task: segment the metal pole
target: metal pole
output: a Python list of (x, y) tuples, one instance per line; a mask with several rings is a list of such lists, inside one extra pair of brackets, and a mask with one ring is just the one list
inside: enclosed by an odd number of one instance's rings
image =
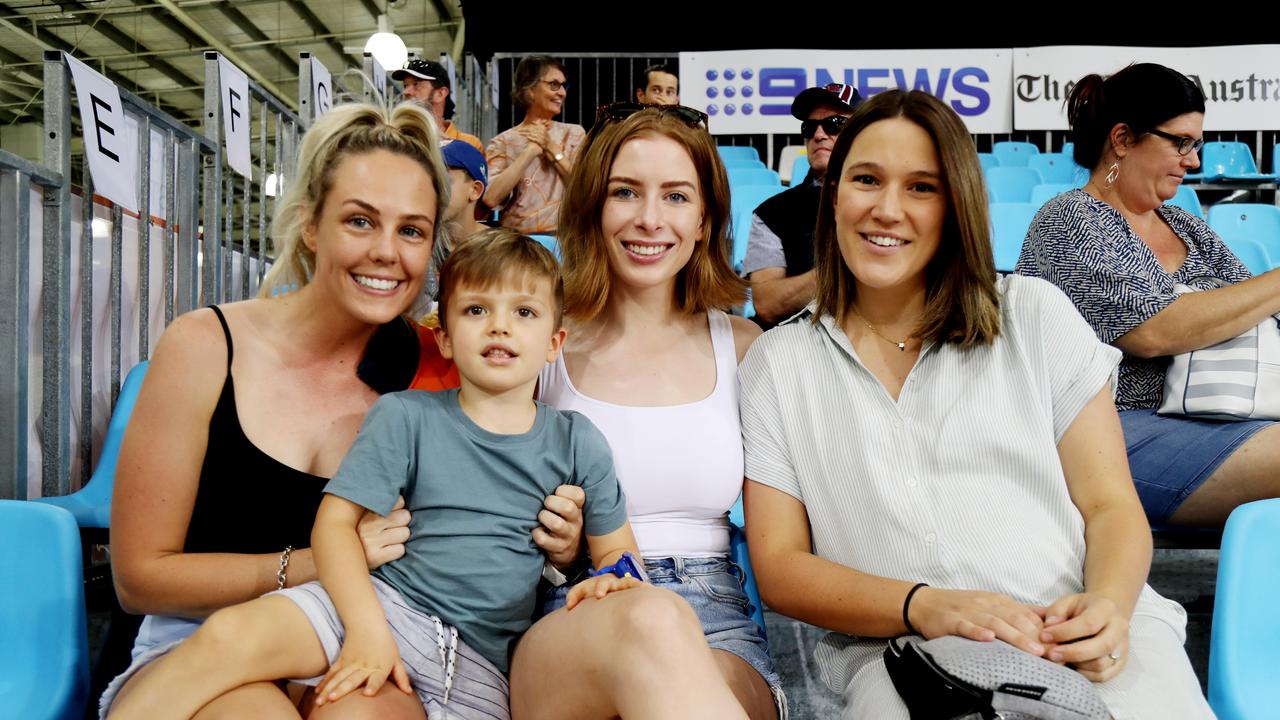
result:
[(0, 499), (27, 499), (28, 380), (29, 348), (28, 328), (30, 267), (30, 200), (31, 184), (29, 176), (19, 170), (0, 172), (0, 216), (10, 220), (0, 223), (0, 337), (12, 339), (0, 353)]
[(70, 431), (70, 268), (70, 226), (71, 130), (69, 72), (59, 51), (46, 51), (44, 55), (44, 163), (61, 175), (62, 183), (56, 187), (46, 186), (43, 195), (43, 222), (44, 226), (42, 294), (43, 316), (42, 339), (43, 361), (42, 404), (42, 472), (41, 495), (65, 495), (69, 489), (70, 457), (67, 451)]
[(92, 465), (92, 382), (93, 356), (93, 248), (92, 225), (94, 214), (93, 183), (87, 157), (82, 160), (82, 222), (80, 242), (80, 315), (81, 361), (80, 370), (81, 410), (79, 428), (80, 486), (89, 476)]
[[(150, 265), (151, 197), (151, 125), (150, 118), (144, 115), (139, 122), (140, 143), (139, 208), (138, 293), (138, 360), (145, 360), (149, 355)], [(115, 406), (115, 397), (113, 396), (113, 409)]]
[(222, 143), (220, 119), (220, 78), (217, 52), (205, 52), (204, 134), (215, 146), (215, 154), (202, 156), (203, 182), (203, 234), (200, 240), (202, 259), (200, 270), (201, 284), (199, 303), (206, 305), (220, 302), (218, 263), (220, 246), (220, 210), (222, 203)]

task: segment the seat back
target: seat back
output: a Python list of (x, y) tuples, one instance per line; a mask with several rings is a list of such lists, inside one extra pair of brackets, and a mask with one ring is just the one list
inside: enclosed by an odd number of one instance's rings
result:
[(1038, 208), (1044, 205), (1047, 201), (1060, 194), (1074, 189), (1075, 185), (1067, 183), (1043, 183), (1033, 187), (1030, 200), (1030, 203)]
[(993, 143), (993, 153), (1001, 166), (1027, 167), (1029, 157), (1040, 152), (1037, 146), (1031, 142), (1009, 141)]
[(755, 168), (726, 167), (731, 187), (757, 185), (782, 186), (777, 172), (763, 167)]
[(1169, 200), (1166, 204), (1177, 206), (1198, 217), (1205, 218), (1203, 207), (1195, 190), (1189, 186), (1181, 185), (1173, 198)]
[(1030, 203), (991, 203), (990, 208), (993, 230), (993, 248), (996, 270), (1002, 272), (1012, 272), (1020, 254), (1021, 248), (1032, 221), (1039, 207)]
[(1022, 203), (1030, 203), (1032, 188), (1037, 185), (1042, 184), (1038, 171), (1027, 167), (1011, 167), (1001, 166), (986, 170), (986, 178), (990, 192), (994, 202), (1005, 203), (1015, 202)]
[(76, 520), (68, 510), (46, 504), (13, 500), (0, 500), (0, 636), (4, 640), (0, 657), (0, 716), (16, 718), (40, 718), (79, 719), (83, 714), (88, 692), (88, 647), (80, 535)]
[[(1273, 268), (1276, 262), (1280, 262), (1280, 208), (1266, 204), (1224, 203), (1210, 207), (1207, 221), (1211, 227), (1254, 274)], [(1259, 258), (1250, 244), (1259, 246), (1263, 251), (1263, 258)], [(1249, 255), (1257, 267), (1251, 266), (1245, 255)]]
[(753, 212), (761, 203), (784, 190), (780, 185), (743, 185), (731, 187), (732, 244), (731, 263), (735, 270), (739, 269), (745, 257)]
[(806, 155), (806, 148), (802, 145), (788, 145), (781, 149), (776, 169), (779, 173), (781, 180), (784, 184), (790, 184), (798, 180), (793, 174), (796, 159)]
[(1071, 183), (1075, 181), (1076, 164), (1069, 156), (1053, 153), (1033, 154), (1028, 159), (1028, 167), (1037, 170), (1040, 174), (1041, 182), (1058, 184)]
[(717, 149), (722, 159), (727, 160), (733, 158), (760, 161), (760, 156), (754, 147), (748, 146), (727, 146), (717, 145)]

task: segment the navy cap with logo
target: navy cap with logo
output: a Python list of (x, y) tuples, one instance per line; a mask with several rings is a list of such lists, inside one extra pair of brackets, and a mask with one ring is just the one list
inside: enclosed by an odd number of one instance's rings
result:
[[(401, 82), (407, 77), (411, 75), (419, 79), (434, 82), (437, 87), (442, 86), (450, 89), (449, 75), (442, 64), (421, 58), (411, 58), (403, 68), (394, 71), (391, 75), (392, 79)], [(452, 116), (455, 105), (451, 92), (445, 101), (445, 117), (448, 118)]]
[(807, 120), (810, 113), (819, 106), (827, 106), (844, 113), (852, 113), (855, 107), (861, 102), (861, 98), (856, 88), (848, 84), (833, 83), (818, 87), (812, 87), (803, 91), (796, 96), (791, 106), (791, 113), (797, 120)]
[(488, 169), (485, 157), (481, 152), (467, 142), (456, 140), (443, 144), (441, 151), (445, 166), (463, 170), (474, 180), (480, 180), (487, 189), (488, 178)]

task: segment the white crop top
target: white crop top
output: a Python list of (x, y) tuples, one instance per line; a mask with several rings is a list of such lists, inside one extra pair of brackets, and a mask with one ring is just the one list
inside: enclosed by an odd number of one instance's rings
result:
[(726, 555), (729, 549), (727, 513), (740, 494), (743, 480), (743, 451), (738, 404), (739, 392), (736, 351), (731, 322), (725, 313), (713, 309), (707, 314), (716, 366), (716, 383), (710, 395), (700, 401), (672, 406), (623, 406), (586, 397), (571, 384), (562, 356), (541, 371), (539, 399), (559, 409), (577, 411), (588, 417), (605, 436), (613, 452), (617, 478), (626, 495), (628, 515), (642, 555), (648, 559), (673, 556), (700, 557)]

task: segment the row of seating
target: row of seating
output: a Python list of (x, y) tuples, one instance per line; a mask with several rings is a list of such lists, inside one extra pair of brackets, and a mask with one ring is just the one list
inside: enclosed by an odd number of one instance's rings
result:
[[(1199, 172), (1186, 174), (1187, 182), (1276, 182), (1280, 171), (1280, 142), (1272, 147), (1272, 173), (1261, 173), (1250, 146), (1244, 142), (1234, 141), (1212, 141), (1205, 143), (1200, 153), (1201, 166)], [(1030, 167), (1041, 169), (1045, 163), (1044, 157), (1064, 157), (1076, 168), (1072, 157), (1073, 143), (1066, 143), (1060, 153), (1042, 153), (1033, 142), (1006, 141), (993, 144), (991, 153), (978, 153), (984, 167)], [(1058, 182), (1046, 178), (1044, 182)]]
[[(1280, 207), (1265, 204), (1223, 203), (1210, 207), (1207, 220), (1211, 228), (1222, 237), (1223, 241), (1250, 271), (1256, 275), (1280, 266)], [(1031, 202), (995, 202), (989, 205), (993, 228), (993, 247), (997, 271), (1011, 272), (1016, 264), (1025, 236), (1036, 213), (1043, 203)], [(1203, 212), (1193, 190), (1184, 186), (1171, 203), (1203, 217)]]

